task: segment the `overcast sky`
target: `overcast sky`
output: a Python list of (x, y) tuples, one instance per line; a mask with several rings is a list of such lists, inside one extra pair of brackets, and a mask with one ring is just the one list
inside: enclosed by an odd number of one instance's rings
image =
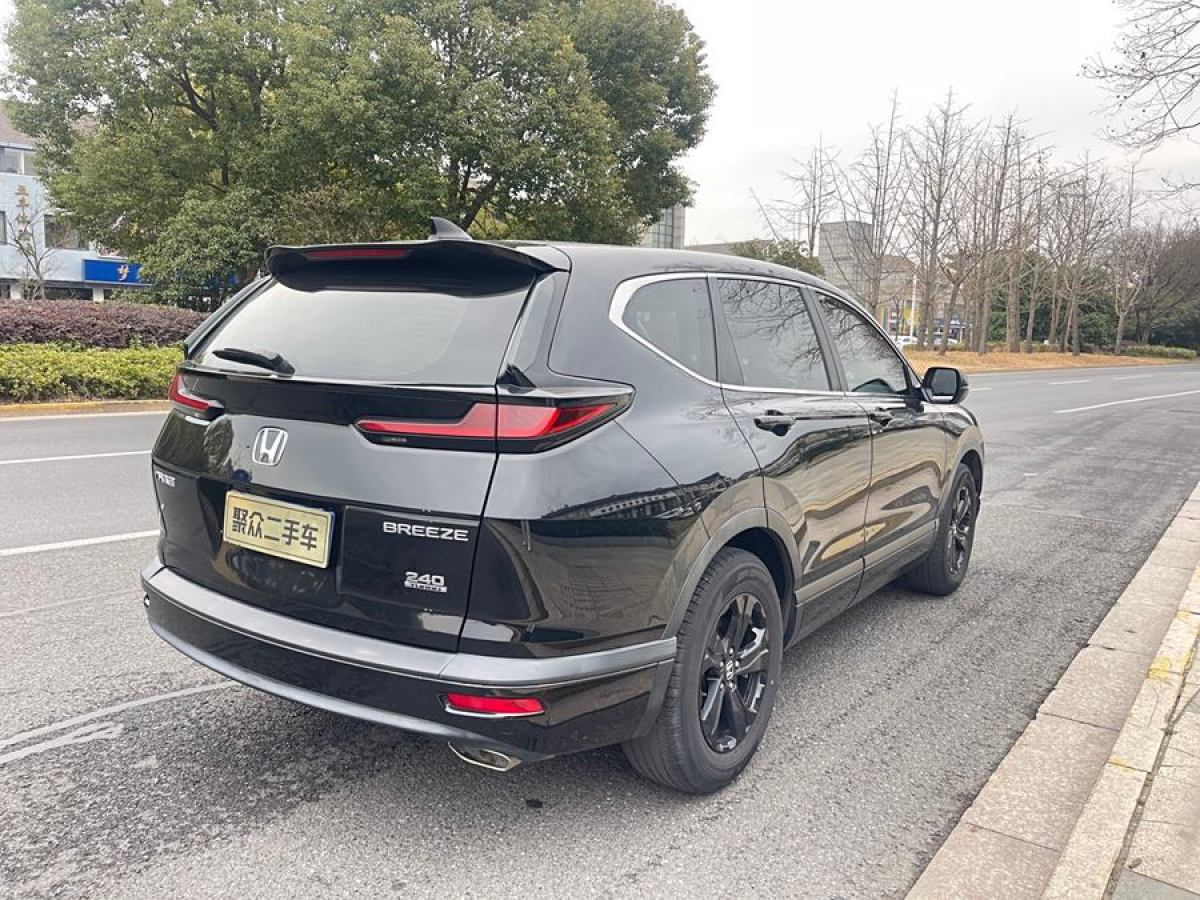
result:
[[(766, 234), (751, 191), (767, 202), (787, 198), (790, 191), (783, 173), (794, 170), (820, 136), (826, 144), (842, 148), (841, 160), (848, 163), (865, 143), (868, 124), (884, 119), (892, 89), (898, 89), (902, 114), (916, 122), (951, 86), (977, 116), (1000, 118), (1015, 110), (1033, 132), (1043, 134), (1064, 162), (1088, 151), (1123, 165), (1126, 157), (1102, 138), (1108, 98), (1098, 85), (1080, 76), (1081, 64), (1101, 53), (1110, 55), (1125, 12), (1112, 0), (694, 0), (672, 0), (686, 11), (706, 46), (709, 69), (718, 86), (706, 137), (683, 163), (697, 187), (694, 208), (688, 210), (686, 237), (688, 244), (742, 239)], [(1161, 175), (1184, 172), (1200, 180), (1200, 146), (1179, 141), (1145, 158), (1146, 186), (1158, 186)], [(12, 0), (0, 0), (0, 22), (11, 16)], [(0, 45), (0, 64), (8, 54)]]
[[(952, 86), (977, 115), (999, 118), (1014, 110), (1066, 160), (1089, 150), (1118, 162), (1124, 157), (1102, 138), (1107, 94), (1080, 75), (1081, 64), (1100, 53), (1109, 55), (1125, 13), (1111, 0), (784, 0), (676, 0), (706, 44), (709, 69), (718, 86), (706, 138), (686, 159), (685, 170), (697, 185), (695, 207), (687, 212), (687, 243), (735, 240), (765, 233), (751, 190), (767, 201), (789, 196), (782, 172), (796, 169), (793, 160), (805, 157), (820, 134), (826, 143), (842, 147), (844, 163), (865, 144), (866, 126), (885, 117), (891, 90), (898, 88), (902, 114), (916, 121)], [(1145, 162), (1161, 170), (1200, 163), (1195, 143), (1162, 148)]]

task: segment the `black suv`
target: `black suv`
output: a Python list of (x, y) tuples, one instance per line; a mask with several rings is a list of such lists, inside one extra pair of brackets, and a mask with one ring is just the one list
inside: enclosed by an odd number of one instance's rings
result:
[(738, 776), (764, 735), (777, 690), (783, 649), (893, 579), (938, 595), (954, 591), (968, 569), (982, 480), (983, 448), (975, 417), (960, 407), (967, 381), (954, 369), (932, 369), (922, 383), (873, 319), (828, 284), (794, 270), (746, 259), (681, 251), (545, 243), (487, 244), (436, 219), (432, 239), (418, 242), (271, 248), (268, 276), (229, 301), (192, 335), (170, 393), (173, 406), (153, 451), (153, 477), (163, 525), (157, 558), (142, 575), (152, 630), (190, 658), (246, 685), (320, 708), (445, 739), (464, 760), (495, 769), (619, 742), (643, 775), (686, 792), (714, 792)]

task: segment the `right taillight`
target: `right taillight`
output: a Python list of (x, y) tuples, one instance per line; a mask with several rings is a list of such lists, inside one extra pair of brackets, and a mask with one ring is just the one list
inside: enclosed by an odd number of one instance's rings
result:
[(578, 437), (614, 417), (628, 404), (626, 398), (605, 398), (557, 405), (519, 403), (474, 403), (459, 420), (435, 420), (362, 419), (355, 426), (367, 437), (383, 443), (426, 445), (434, 444), (451, 448), (480, 449), (493, 443), (503, 452), (530, 452), (547, 449)]
[(223, 408), (219, 403), (199, 396), (188, 391), (183, 382), (181, 373), (177, 372), (171, 382), (168, 395), (169, 400), (181, 411), (190, 416), (207, 420), (215, 418), (221, 414)]

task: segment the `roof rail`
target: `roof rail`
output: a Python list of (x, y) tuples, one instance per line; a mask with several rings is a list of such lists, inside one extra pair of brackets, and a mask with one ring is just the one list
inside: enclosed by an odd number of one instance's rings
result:
[(439, 217), (430, 217), (430, 239), (437, 240), (472, 240), (471, 236), (464, 230), (449, 220)]

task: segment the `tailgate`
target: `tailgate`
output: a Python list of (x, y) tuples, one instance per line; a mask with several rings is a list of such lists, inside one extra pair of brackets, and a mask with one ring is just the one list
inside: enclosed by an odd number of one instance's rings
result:
[[(306, 621), (404, 643), (454, 650), (467, 608), (477, 533), (496, 459), (495, 433), (471, 424), (496, 406), (498, 369), (537, 272), (507, 252), (493, 258), (465, 242), (462, 248), (421, 245), (395, 248), (397, 254), (338, 257), (336, 248), (317, 248), (309, 266), (305, 247), (277, 254), (279, 276), (197, 333), (171, 395), (175, 405), (154, 449), (154, 481), (163, 524), (162, 559), (167, 568), (227, 596)], [(406, 435), (373, 434), (363, 423), (386, 426), (406, 422)]]

